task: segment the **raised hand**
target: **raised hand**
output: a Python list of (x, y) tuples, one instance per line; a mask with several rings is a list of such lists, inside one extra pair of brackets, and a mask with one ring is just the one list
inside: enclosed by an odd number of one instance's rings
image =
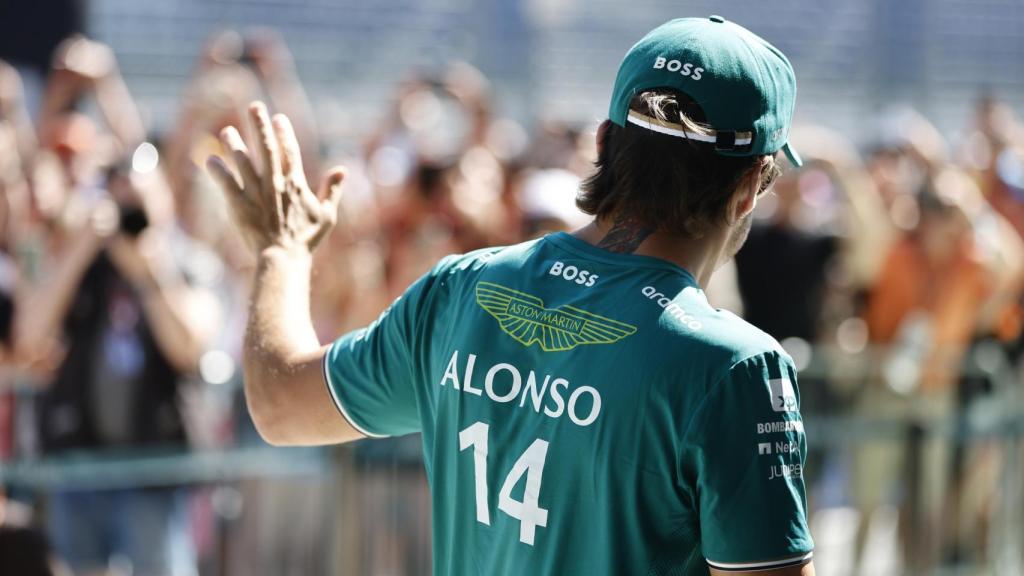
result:
[(225, 149), (229, 151), (235, 170), (230, 169), (226, 160), (216, 156), (209, 157), (207, 167), (228, 198), (236, 221), (252, 246), (259, 252), (271, 247), (280, 247), (290, 251), (299, 250), (311, 253), (335, 225), (341, 194), (341, 185), (346, 172), (338, 166), (328, 172), (318, 195), (312, 192), (305, 178), (298, 144), (291, 123), (285, 115), (277, 114), (271, 119), (263, 102), (254, 102), (248, 109), (254, 130), (256, 154), (259, 158), (259, 167), (236, 128), (230, 126), (221, 131), (220, 137)]
[(66, 72), (93, 84), (117, 70), (117, 63), (113, 51), (106, 45), (89, 39), (83, 36), (74, 36), (62, 42), (57, 48), (54, 59), (53, 66), (56, 71)]

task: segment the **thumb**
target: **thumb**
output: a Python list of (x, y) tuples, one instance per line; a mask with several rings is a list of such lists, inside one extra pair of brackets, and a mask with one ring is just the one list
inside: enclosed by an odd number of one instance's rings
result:
[(330, 211), (331, 215), (336, 213), (342, 196), (343, 182), (347, 174), (345, 168), (338, 166), (331, 169), (325, 178), (323, 184), (323, 188), (320, 195), (323, 208)]
[(337, 221), (342, 189), (342, 183), (345, 177), (345, 170), (340, 167), (334, 167), (328, 174), (323, 182), (320, 195), (321, 213), (320, 226), (310, 242), (310, 246), (315, 248), (333, 229)]

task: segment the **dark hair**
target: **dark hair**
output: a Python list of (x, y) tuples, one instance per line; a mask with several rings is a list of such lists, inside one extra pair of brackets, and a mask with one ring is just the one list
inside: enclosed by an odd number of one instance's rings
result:
[[(759, 166), (760, 156), (733, 157), (716, 154), (713, 144), (655, 132), (629, 123), (624, 128), (610, 122), (604, 134), (595, 173), (583, 182), (577, 203), (581, 210), (600, 219), (626, 219), (655, 230), (668, 230), (694, 238), (700, 238), (714, 225), (723, 221), (729, 201), (744, 176)], [(630, 109), (660, 120), (683, 125), (690, 132), (710, 133), (701, 107), (685, 94), (665, 89), (643, 91), (632, 99)], [(767, 189), (780, 172), (773, 155), (761, 170), (761, 191)]]

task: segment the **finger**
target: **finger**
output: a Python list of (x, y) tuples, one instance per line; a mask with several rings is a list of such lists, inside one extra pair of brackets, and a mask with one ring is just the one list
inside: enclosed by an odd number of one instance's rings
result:
[(300, 208), (309, 218), (314, 218), (318, 210), (318, 204), (316, 196), (311, 192), (307, 183), (302, 163), (299, 145), (292, 126), (287, 117), (282, 114), (277, 114), (272, 117), (273, 128), (281, 151), (282, 166), (286, 179), (290, 181), (286, 188), (291, 203)]
[(209, 156), (206, 166), (209, 172), (214, 179), (220, 186), (228, 200), (229, 204), (237, 219), (244, 221), (256, 219), (256, 207), (246, 196), (236, 177), (222, 159), (216, 156)]
[(266, 106), (262, 102), (256, 101), (251, 104), (249, 108), (251, 123), (254, 129), (257, 142), (257, 148), (262, 161), (262, 184), (260, 188), (264, 198), (265, 205), (274, 207), (271, 213), (272, 225), (276, 227), (284, 222), (285, 208), (281, 197), (285, 191), (278, 145), (271, 124)]
[(310, 243), (314, 247), (320, 243), (334, 228), (337, 221), (342, 191), (342, 186), (346, 173), (343, 167), (335, 167), (329, 171), (323, 182), (320, 192), (319, 226)]
[(340, 166), (336, 166), (330, 170), (324, 180), (321, 190), (320, 196), (322, 204), (332, 206), (336, 210), (339, 205), (341, 200), (344, 180), (347, 174), (346, 169)]
[(322, 221), (325, 225), (325, 228), (332, 228), (337, 221), (343, 189), (343, 184), (346, 174), (344, 168), (340, 167), (336, 167), (330, 170), (324, 181), (324, 189), (321, 194), (321, 209)]
[(275, 114), (272, 119), (273, 128), (280, 147), (282, 162), (282, 167), (284, 175), (291, 178), (302, 186), (306, 186), (306, 181), (300, 153), (300, 148), (290, 120), (284, 114)]
[(226, 164), (223, 159), (214, 155), (210, 155), (207, 160), (206, 166), (209, 173), (218, 184), (227, 196), (242, 196), (242, 185)]
[(287, 187), (293, 203), (299, 203), (307, 216), (311, 218), (315, 218), (319, 208), (319, 203), (317, 197), (309, 188), (304, 171), (299, 145), (292, 125), (289, 119), (283, 114), (275, 114), (272, 119), (273, 127), (281, 150), (282, 166), (285, 176), (295, 185)]
[[(277, 140), (273, 130), (266, 106), (261, 102), (257, 101), (250, 104), (249, 111), (257, 142), (257, 147), (261, 159), (263, 176), (270, 179), (268, 183), (273, 184), (279, 182), (282, 175), (280, 152)], [(278, 186), (271, 186), (272, 190), (279, 190)]]
[(232, 158), (241, 178), (240, 187), (244, 190), (249, 189), (251, 194), (256, 194), (259, 187), (259, 179), (244, 141), (236, 128), (229, 126), (220, 131), (220, 139), (224, 147), (230, 151)]

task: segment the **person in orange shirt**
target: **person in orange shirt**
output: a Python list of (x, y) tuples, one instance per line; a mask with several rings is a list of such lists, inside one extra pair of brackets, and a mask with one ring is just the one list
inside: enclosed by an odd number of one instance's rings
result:
[[(915, 422), (927, 432), (921, 463), (919, 493), (907, 495), (920, 499), (922, 537), (906, 544), (908, 555), (925, 559), (923, 567), (934, 558), (942, 541), (941, 518), (951, 494), (948, 481), (952, 451), (948, 437), (933, 433), (954, 419), (956, 408), (956, 386), (969, 346), (976, 335), (993, 331), (1000, 316), (1020, 293), (1024, 249), (1018, 236), (1003, 218), (991, 209), (972, 180), (956, 168), (940, 168), (917, 196), (918, 223), (891, 247), (868, 300), (865, 315), (871, 340), (882, 352), (878, 384), (865, 387), (860, 398), (860, 411), (873, 417)], [(874, 512), (910, 457), (898, 443), (876, 443), (858, 449), (857, 499), (863, 513)]]
[(1021, 286), (1021, 240), (1003, 218), (990, 209), (973, 182), (960, 171), (949, 168), (940, 172), (918, 197), (920, 218), (917, 227), (896, 243), (889, 252), (867, 306), (866, 317), (872, 342), (891, 347), (883, 377), (895, 391), (906, 393), (918, 388), (927, 393), (946, 391), (958, 376), (964, 354), (972, 338), (980, 331), (991, 331), (1018, 294)]

